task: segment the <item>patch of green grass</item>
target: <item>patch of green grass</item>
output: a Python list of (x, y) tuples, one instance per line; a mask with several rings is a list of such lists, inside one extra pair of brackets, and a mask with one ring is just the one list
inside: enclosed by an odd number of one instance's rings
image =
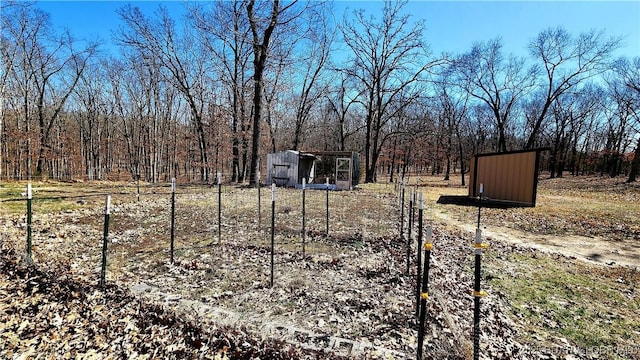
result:
[[(533, 257), (520, 254), (511, 254), (500, 259), (493, 258), (488, 266), (493, 268), (499, 275), (490, 280), (490, 284), (506, 294), (512, 306), (513, 316), (522, 318), (527, 327), (526, 333), (531, 333), (543, 338), (545, 343), (556, 342), (561, 338), (565, 338), (576, 347), (585, 349), (600, 346), (615, 346), (634, 345), (640, 333), (640, 297), (633, 295), (635, 285), (640, 277), (640, 272), (633, 270), (611, 275), (606, 268), (597, 268), (548, 256), (539, 256)], [(524, 342), (535, 343), (532, 338), (526, 338)]]
[(368, 192), (381, 193), (389, 193), (394, 191), (395, 184), (385, 183), (380, 182), (378, 183), (363, 183), (358, 185), (358, 189), (365, 190)]
[[(59, 198), (48, 198), (42, 199), (34, 198), (32, 201), (32, 213), (43, 213), (47, 214), (63, 212), (69, 210), (73, 210), (80, 207), (77, 203)], [(27, 198), (22, 199), (16, 199), (6, 200), (2, 202), (2, 210), (8, 214), (26, 214), (27, 210)]]
[[(81, 187), (72, 184), (43, 182), (36, 182), (32, 183), (33, 192), (32, 205), (33, 213), (49, 214), (62, 212), (70, 210), (74, 210), (83, 206), (77, 201), (81, 199), (86, 203), (95, 201), (95, 192), (96, 193), (106, 192), (104, 188), (98, 185), (88, 185)], [(25, 196), (27, 186), (27, 182), (12, 182), (0, 184), (0, 214), (25, 214), (27, 207), (27, 200)], [(82, 196), (94, 196), (90, 200)]]
[(0, 200), (4, 200), (12, 198), (19, 198), (21, 192), (26, 192), (26, 185), (19, 183), (15, 183), (0, 183)]
[(69, 210), (73, 210), (77, 209), (81, 206), (74, 201), (72, 201), (60, 198), (48, 198), (46, 199), (37, 199), (33, 201), (33, 211), (38, 211), (44, 213), (56, 213), (63, 212)]
[(15, 183), (0, 183), (0, 214), (13, 214), (26, 213), (26, 199), (21, 197), (21, 193), (26, 192), (26, 185), (19, 183)]
[(0, 204), (0, 214), (4, 215), (5, 214), (22, 214), (26, 213), (26, 201), (19, 201), (3, 200)]

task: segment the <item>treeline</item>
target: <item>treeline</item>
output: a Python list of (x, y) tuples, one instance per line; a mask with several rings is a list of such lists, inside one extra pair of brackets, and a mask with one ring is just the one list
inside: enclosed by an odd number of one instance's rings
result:
[(265, 154), (286, 149), (359, 151), (364, 162), (364, 182), (376, 182), (381, 175), (394, 180), (408, 172), (437, 173), (448, 179), (453, 173), (465, 174), (471, 154), (548, 147), (542, 168), (554, 176), (591, 173), (613, 176), (625, 174), (634, 182), (640, 167), (640, 58), (615, 58), (615, 53), (623, 44), (623, 39), (609, 37), (603, 30), (571, 35), (561, 27), (544, 29), (528, 43), (529, 57), (519, 57), (505, 53), (500, 38), (478, 42), (465, 54), (430, 54), (423, 21), (414, 21), (405, 11), (406, 2), (386, 2), (379, 18), (360, 10), (335, 15), (330, 2), (293, 2), (244, 0), (187, 3), (184, 18), (174, 18), (162, 4), (150, 15), (129, 4), (117, 10), (122, 21), (112, 31), (119, 54), (106, 53), (102, 43), (77, 40), (71, 33), (54, 30), (48, 15), (34, 3), (10, 1), (2, 3), (0, 103), (0, 179), (140, 179), (156, 182), (176, 177), (184, 181), (212, 182), (219, 171), (230, 181), (255, 183), (258, 171), (265, 175)]

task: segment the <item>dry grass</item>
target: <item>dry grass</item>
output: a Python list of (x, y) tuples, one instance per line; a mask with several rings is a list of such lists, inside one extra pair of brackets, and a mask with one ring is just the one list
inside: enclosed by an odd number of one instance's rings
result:
[[(623, 178), (571, 177), (559, 179), (549, 179), (541, 177), (539, 181), (537, 201), (535, 208), (521, 208), (505, 210), (499, 209), (482, 209), (482, 222), (487, 226), (500, 226), (532, 233), (557, 236), (572, 235), (601, 238), (608, 241), (624, 242), (640, 240), (640, 183), (626, 184)], [(424, 190), (426, 198), (434, 202), (442, 195), (467, 195), (467, 188), (432, 179), (426, 183), (441, 185), (437, 187), (429, 187)], [(463, 222), (473, 223), (477, 216), (477, 209), (434, 204), (434, 210), (448, 213)]]
[[(632, 268), (597, 266), (570, 258), (527, 250), (504, 253), (489, 249), (486, 258), (484, 279), (495, 292), (504, 295), (511, 307), (509, 312), (521, 328), (521, 341), (533, 347), (568, 344), (580, 349), (604, 346), (615, 348), (635, 346), (640, 339), (640, 299), (637, 288), (640, 273)], [(136, 189), (133, 183), (60, 184), (48, 182), (35, 184), (34, 213), (57, 215), (70, 212), (70, 224), (88, 225), (95, 230), (93, 242), (100, 238), (103, 218), (99, 215), (104, 205), (104, 195), (111, 192), (115, 209), (111, 230), (117, 240), (111, 245), (110, 280), (125, 281), (134, 274), (168, 271), (166, 265), (170, 198), (168, 185), (159, 186), (143, 185), (140, 206), (136, 201)], [(638, 248), (634, 245), (640, 238), (640, 185), (625, 184), (623, 179), (604, 179), (596, 177), (540, 179), (536, 208), (506, 209), (482, 209), (483, 228), (503, 227), (513, 230), (515, 234), (528, 234), (565, 239), (567, 248), (574, 239), (566, 235), (577, 235), (609, 243), (612, 248)], [(361, 248), (368, 239), (396, 233), (395, 222), (381, 207), (382, 202), (394, 203), (392, 184), (365, 184), (355, 191), (329, 193), (332, 241), (320, 241), (325, 231), (325, 191), (307, 191), (307, 254), (327, 256), (321, 266), (328, 267), (342, 253)], [(238, 251), (233, 247), (219, 249), (211, 246), (218, 242), (217, 188), (204, 186), (179, 186), (176, 205), (176, 257), (184, 266), (196, 268), (201, 283), (218, 279), (213, 287), (199, 289), (195, 296), (209, 298), (255, 286), (245, 274), (228, 271), (235, 265), (229, 262), (203, 268), (203, 254), (214, 251)], [(225, 244), (237, 244), (240, 238), (250, 254), (259, 255), (268, 250), (271, 213), (271, 195), (268, 187), (260, 190), (260, 213), (257, 206), (258, 190), (224, 185), (222, 197), (223, 208), (220, 241)], [(424, 194), (426, 223), (433, 223), (444, 231), (458, 232), (460, 223), (475, 227), (477, 208), (437, 204), (441, 195), (466, 195), (467, 189), (458, 185), (459, 177), (446, 182), (437, 177), (422, 177), (408, 182)], [(277, 230), (276, 243), (281, 253), (296, 262), (301, 253), (301, 191), (289, 189), (278, 189), (276, 206)], [(1, 217), (24, 219), (23, 183), (4, 183), (0, 185)], [(74, 262), (79, 255), (96, 260), (99, 254), (79, 254), (69, 247), (47, 248), (35, 252), (40, 261)], [(285, 286), (294, 292), (309, 285), (303, 277), (291, 276)], [(640, 358), (640, 353), (625, 357), (612, 353), (600, 357), (609, 359)], [(51, 228), (49, 236), (59, 239), (67, 236), (64, 230)], [(285, 304), (275, 312), (288, 313), (295, 304)], [(262, 271), (257, 281), (266, 281)], [(40, 220), (42, 227), (47, 221)]]

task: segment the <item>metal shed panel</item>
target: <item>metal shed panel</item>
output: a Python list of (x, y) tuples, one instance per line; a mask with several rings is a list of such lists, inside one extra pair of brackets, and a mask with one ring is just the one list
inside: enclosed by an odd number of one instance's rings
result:
[[(279, 186), (294, 187), (299, 183), (300, 170), (307, 170), (302, 172), (312, 172), (313, 169), (301, 169), (300, 166), (301, 155), (298, 151), (288, 150), (283, 152), (272, 153), (267, 155), (267, 184), (271, 184), (274, 183)], [(306, 159), (311, 156), (304, 155), (302, 157)], [(314, 164), (305, 164), (306, 168)]]
[(539, 161), (539, 155), (542, 149), (506, 153), (486, 154), (480, 154), (472, 157), (470, 169), (469, 196), (478, 197), (480, 184), (483, 184), (484, 190), (483, 195), (493, 200), (515, 202), (535, 207), (537, 180), (537, 173)]

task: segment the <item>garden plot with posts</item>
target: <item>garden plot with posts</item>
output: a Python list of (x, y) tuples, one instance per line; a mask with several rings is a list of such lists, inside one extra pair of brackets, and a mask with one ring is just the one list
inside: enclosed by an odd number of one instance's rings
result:
[[(464, 194), (466, 190), (435, 178), (408, 179), (403, 202), (399, 184), (367, 184), (354, 191), (304, 190), (292, 189), (264, 187), (260, 189), (228, 185), (141, 184), (139, 196), (135, 183), (90, 183), (78, 184), (33, 182), (30, 246), (27, 242), (26, 182), (0, 184), (1, 217), (0, 302), (0, 358), (34, 358), (40, 353), (46, 357), (242, 359), (413, 359), (418, 355), (418, 321), (424, 316), (422, 357), (436, 359), (468, 359), (474, 357), (474, 257), (475, 227), (481, 228), (488, 247), (483, 250), (481, 281), (484, 295), (480, 312), (479, 359), (639, 359), (640, 307), (637, 237), (640, 232), (640, 188), (598, 178), (540, 181), (537, 208), (513, 209), (482, 209), (482, 223), (476, 224), (477, 209), (436, 203), (442, 194)], [(416, 311), (417, 275), (428, 274), (428, 285), (417, 294), (425, 312)], [(428, 272), (419, 271), (418, 253), (425, 250), (429, 243)], [(604, 244), (609, 252), (582, 255), (574, 249), (597, 249)], [(103, 237), (106, 241), (105, 284), (101, 284)], [(110, 195), (108, 232), (105, 225), (105, 197)], [(420, 212), (413, 194), (423, 194), (424, 213)]]

